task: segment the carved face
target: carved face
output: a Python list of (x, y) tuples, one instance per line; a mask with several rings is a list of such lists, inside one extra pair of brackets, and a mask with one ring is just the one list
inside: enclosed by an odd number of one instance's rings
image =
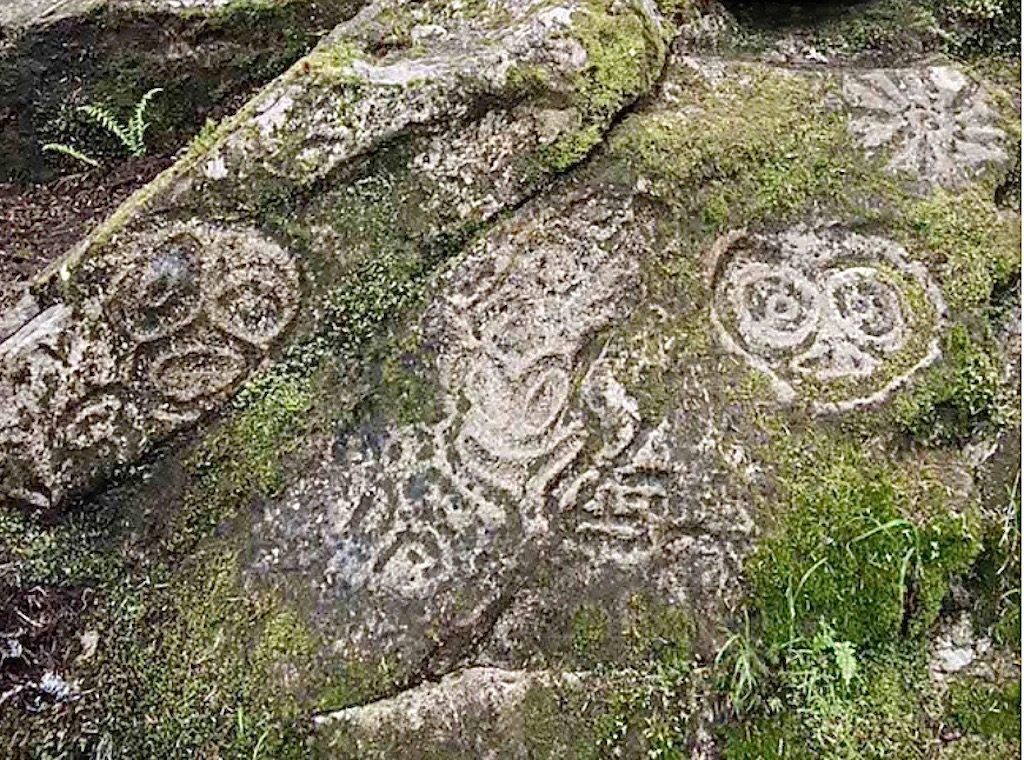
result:
[[(803, 390), (817, 407), (835, 409), (879, 399), (928, 359), (936, 345), (921, 350), (912, 339), (916, 330), (933, 334), (944, 309), (940, 295), (923, 268), (909, 263), (899, 247), (887, 241), (827, 229), (811, 233), (800, 230), (781, 235), (739, 239), (720, 254), (716, 262), (712, 318), (723, 344), (755, 368), (768, 374), (782, 400), (793, 401)], [(922, 294), (926, 308), (912, 310), (909, 302)], [(895, 372), (906, 365), (910, 371)]]
[(205, 399), (217, 397), (239, 383), (253, 362), (287, 327), (298, 309), (299, 277), (293, 260), (276, 243), (250, 230), (230, 230), (204, 226), (177, 225), (169, 231), (138, 241), (135, 254), (110, 286), (105, 305), (112, 322), (132, 341), (133, 374), (154, 392), (160, 405), (174, 404), (178, 413), (195, 417)]

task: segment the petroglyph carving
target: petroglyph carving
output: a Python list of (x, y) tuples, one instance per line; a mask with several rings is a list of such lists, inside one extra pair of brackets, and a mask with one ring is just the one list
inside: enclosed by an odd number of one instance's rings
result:
[[(207, 311), (213, 324), (227, 333), (256, 347), (265, 350), (291, 322), (297, 310), (299, 297), (299, 276), (289, 256), (280, 247), (262, 240), (258, 246), (248, 246), (240, 252), (235, 246), (217, 246), (204, 269), (203, 285)], [(244, 257), (245, 266), (238, 266), (238, 256)]]
[[(588, 362), (586, 350), (595, 334), (621, 316), (640, 257), (633, 244), (614, 235), (632, 216), (624, 203), (601, 201), (571, 211), (556, 207), (498, 235), (492, 235), (451, 273), (420, 321), (425, 342), (442, 347), (436, 362), (441, 417), (436, 423), (389, 429), (381, 434), (352, 434), (337, 447), (335, 457), (320, 473), (296, 485), (281, 508), (310, 515), (302, 542), (310, 541), (308, 557), (328, 546), (324, 591), (334, 587), (360, 614), (359, 624), (387, 628), (414, 603), (426, 619), (435, 619), (458, 598), (463, 617), (472, 617), (519, 565), (525, 552), (542, 546), (558, 513), (559, 494), (591, 435), (576, 395)], [(280, 543), (272, 534), (287, 527), (268, 513), (263, 530), (270, 532), (271, 546)], [(581, 225), (576, 213), (586, 213), (588, 224)], [(400, 601), (402, 613), (388, 610)], [(273, 553), (263, 563), (274, 564)]]
[(0, 395), (10, 400), (0, 417), (0, 473), (5, 475), (0, 496), (47, 506), (135, 456), (148, 438), (159, 437), (196, 418), (240, 382), (294, 319), (300, 299), (299, 273), (290, 257), (275, 243), (249, 229), (232, 230), (211, 225), (179, 224), (126, 242), (123, 257), (113, 262), (111, 275), (95, 274), (96, 295), (83, 298), (73, 309), (61, 306), (44, 312), (0, 345)]
[(148, 251), (120, 273), (112, 284), (108, 312), (112, 321), (138, 343), (154, 341), (174, 333), (191, 322), (201, 307), (200, 274), (201, 242), (193, 235), (185, 231), (167, 237), (153, 252)]
[(105, 306), (112, 322), (139, 344), (134, 349), (135, 376), (145, 378), (146, 384), (170, 401), (186, 404), (228, 390), (243, 377), (252, 361), (241, 341), (262, 352), (286, 329), (297, 311), (299, 296), (299, 275), (292, 260), (279, 246), (251, 231), (227, 230), (210, 226), (183, 225), (137, 241), (135, 257), (113, 282)]
[(965, 184), (991, 164), (1005, 163), (1009, 157), (1006, 147), (1007, 137), (997, 124), (997, 114), (990, 106), (981, 87), (957, 69), (945, 66), (908, 70), (876, 70), (845, 75), (842, 86), (843, 97), (852, 109), (850, 128), (855, 138), (870, 152), (889, 151), (888, 169), (894, 172), (906, 172), (926, 183), (954, 187)]
[[(450, 553), (455, 542), (468, 540), (481, 547), (501, 531), (513, 531), (516, 545), (547, 528), (546, 500), (560, 477), (581, 451), (587, 436), (580, 413), (570, 404), (579, 355), (588, 337), (610, 323), (621, 302), (622, 285), (630, 270), (620, 254), (597, 247), (581, 255), (572, 236), (552, 220), (541, 244), (536, 241), (537, 229), (530, 227), (502, 243), (498, 253), (499, 265), (489, 272), (468, 272), (488, 260), (484, 257), (469, 263), (466, 275), (476, 280), (437, 301), (426, 319), (443, 331), (445, 344), (451, 348), (440, 361), (441, 383), (447, 390), (444, 419), (431, 431), (436, 455), (432, 463), (447, 485), (442, 551), (418, 552), (416, 556), (435, 559)], [(621, 211), (608, 221), (613, 229), (623, 224)], [(395, 562), (402, 562), (408, 553), (395, 554)]]
[(940, 292), (923, 267), (910, 262), (901, 247), (889, 241), (826, 228), (817, 230), (797, 229), (784, 234), (727, 238), (720, 241), (713, 253), (715, 290), (710, 316), (724, 346), (770, 377), (782, 401), (793, 402), (804, 389), (814, 388), (824, 393), (812, 403), (820, 411), (835, 411), (881, 400), (918, 369), (938, 357), (937, 328), (946, 311)]

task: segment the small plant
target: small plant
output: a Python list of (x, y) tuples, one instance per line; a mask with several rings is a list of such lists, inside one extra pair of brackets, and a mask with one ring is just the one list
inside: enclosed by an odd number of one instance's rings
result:
[(755, 705), (761, 686), (761, 679), (767, 670), (761, 656), (761, 643), (754, 638), (751, 631), (751, 624), (748, 610), (743, 610), (744, 625), (742, 630), (729, 637), (720, 649), (716, 657), (715, 666), (725, 667), (727, 692), (731, 706), (737, 714), (745, 714)]
[[(153, 98), (164, 90), (160, 88), (153, 88), (144, 94), (135, 106), (131, 116), (127, 122), (122, 122), (107, 108), (94, 104), (79, 107), (76, 110), (117, 139), (125, 151), (132, 157), (140, 157), (146, 154), (145, 135), (150, 125), (146, 118), (146, 113)], [(62, 154), (95, 168), (100, 165), (98, 161), (72, 146), (59, 143), (49, 143), (41, 147), (43, 151)]]

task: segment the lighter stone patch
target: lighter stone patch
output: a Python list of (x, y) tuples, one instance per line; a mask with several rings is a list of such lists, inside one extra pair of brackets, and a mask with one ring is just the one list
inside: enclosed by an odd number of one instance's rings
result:
[(453, 67), (446, 62), (438, 60), (430, 62), (420, 61), (402, 61), (387, 65), (378, 65), (370, 64), (360, 60), (354, 60), (351, 65), (352, 71), (373, 85), (403, 86), (422, 81), (428, 81), (440, 78)]
[(988, 102), (987, 94), (979, 84), (953, 67), (943, 66), (919, 69), (876, 70), (846, 74), (842, 80), (842, 95), (851, 109), (850, 130), (855, 139), (871, 153), (883, 152), (889, 156), (887, 167), (892, 173), (905, 173), (929, 186), (938, 185), (952, 188), (964, 186), (989, 167), (1004, 165), (1009, 159), (1006, 134), (998, 125), (998, 115)]
[[(862, 236), (832, 228), (798, 228), (779, 235), (733, 236), (722, 239), (711, 256), (715, 291), (710, 314), (721, 344), (770, 378), (781, 401), (791, 403), (803, 393), (812, 394), (808, 400), (816, 411), (839, 411), (883, 400), (918, 369), (938, 358), (938, 329), (946, 310), (939, 290), (924, 267), (909, 261), (905, 251), (896, 244), (880, 238)], [(931, 316), (911, 312), (909, 288), (916, 287), (922, 292), (932, 312)], [(841, 398), (833, 400), (818, 399), (839, 381)], [(911, 322), (927, 318), (926, 334), (916, 336)], [(887, 373), (888, 365), (896, 363), (903, 368)]]
[(579, 403), (579, 382), (587, 374), (589, 344), (622, 316), (634, 292), (641, 252), (638, 242), (623, 234), (634, 217), (628, 199), (586, 196), (519, 215), (515, 223), (499, 227), (446, 277), (419, 324), (424, 343), (440, 347), (435, 361), (438, 421), (345, 435), (321, 466), (287, 492), (283, 501), (267, 508), (257, 531), (263, 548), (253, 568), (255, 573), (277, 573), (298, 563), (312, 577), (324, 604), (348, 611), (335, 634), (358, 655), (363, 644), (414, 653), (427, 644), (422, 631), (441, 625), (472, 625), (530, 566), (530, 557), (554, 540), (562, 494), (590, 443), (600, 446)]
[(110, 468), (132, 460), (151, 438), (158, 438), (201, 416), (245, 378), (295, 318), (300, 296), (300, 277), (293, 259), (273, 241), (248, 228), (232, 229), (200, 223), (180, 223), (126, 240), (112, 274), (97, 275), (97, 292), (81, 299), (73, 308), (60, 303), (46, 310), (0, 344), (0, 428), (0, 498), (48, 507)]
[(523, 701), (532, 687), (538, 686), (575, 685), (581, 682), (579, 674), (544, 671), (508, 670), (490, 667), (471, 667), (446, 675), (437, 683), (423, 683), (393, 697), (315, 717), (314, 724), (322, 730), (341, 724), (357, 731), (362, 737), (373, 736), (392, 738), (401, 733), (427, 731), (429, 735), (458, 736), (468, 727), (477, 728), (482, 721), (495, 722), (510, 719), (521, 711)]
[(226, 178), (229, 174), (224, 158), (219, 154), (205, 164), (204, 171), (204, 175), (208, 178), (214, 180), (218, 180)]
[(254, 120), (264, 138), (269, 137), (282, 126), (286, 123), (288, 114), (294, 104), (293, 98), (286, 93), (279, 97), (269, 100), (258, 113)]
[(942, 622), (939, 632), (933, 642), (929, 669), (932, 679), (941, 682), (948, 680), (952, 676), (970, 667), (977, 661), (983, 658), (992, 648), (992, 643), (989, 637), (976, 635), (969, 612), (962, 612), (956, 618)]

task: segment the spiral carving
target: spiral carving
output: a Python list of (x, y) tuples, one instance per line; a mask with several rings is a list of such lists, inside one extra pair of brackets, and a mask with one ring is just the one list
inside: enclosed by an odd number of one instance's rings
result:
[(206, 225), (177, 225), (169, 230), (140, 240), (136, 243), (134, 256), (111, 284), (105, 306), (111, 322), (136, 345), (133, 353), (134, 377), (144, 378), (145, 389), (162, 402), (190, 406), (224, 394), (240, 382), (257, 359), (287, 329), (297, 312), (300, 295), (300, 275), (290, 256), (274, 242), (250, 230), (232, 230)]
[[(881, 238), (868, 238), (829, 227), (811, 231), (801, 228), (784, 234), (727, 238), (716, 249), (711, 317), (721, 343), (771, 379), (780, 398), (788, 403), (805, 394), (816, 409), (834, 411), (880, 400), (918, 369), (938, 357), (937, 328), (946, 311), (940, 292), (924, 268), (909, 261), (902, 248)], [(927, 308), (921, 313), (912, 313), (908, 304), (913, 289), (923, 295)], [(931, 341), (911, 341), (913, 335), (921, 330), (930, 334)], [(911, 371), (883, 371), (896, 366), (912, 366)]]

